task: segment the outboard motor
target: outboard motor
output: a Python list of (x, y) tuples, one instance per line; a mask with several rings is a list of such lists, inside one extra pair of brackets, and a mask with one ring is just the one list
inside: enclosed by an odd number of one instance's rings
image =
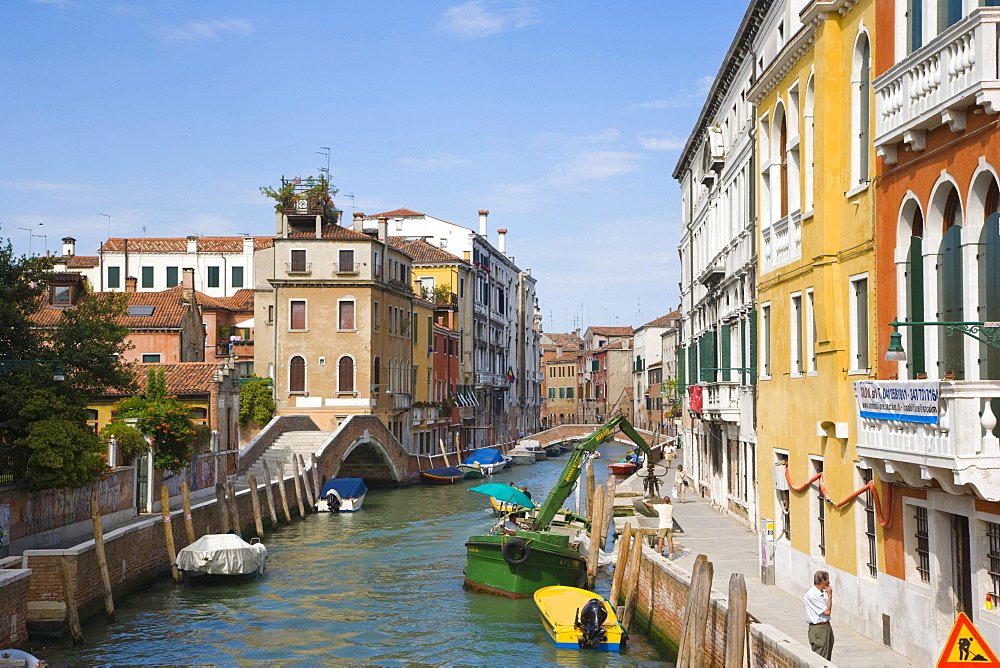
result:
[(332, 489), (327, 496), (328, 507), (330, 512), (339, 512), (341, 505), (342, 501), (338, 494)]
[(582, 630), (581, 637), (578, 643), (581, 649), (595, 649), (608, 638), (603, 625), (607, 618), (607, 611), (601, 599), (591, 599), (578, 613), (578, 618), (575, 625)]

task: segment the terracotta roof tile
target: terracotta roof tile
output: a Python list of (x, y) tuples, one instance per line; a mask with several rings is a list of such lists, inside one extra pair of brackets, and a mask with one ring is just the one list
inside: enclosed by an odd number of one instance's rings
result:
[(409, 239), (402, 237), (388, 237), (389, 245), (407, 254), (414, 260), (414, 264), (453, 264), (457, 263), (468, 265), (466, 261), (448, 252), (421, 239)]
[[(210, 393), (215, 372), (219, 365), (214, 362), (191, 362), (187, 363), (157, 364), (145, 364), (135, 363), (128, 365), (133, 372), (138, 388), (144, 388), (149, 368), (163, 369), (167, 392), (178, 396)], [(108, 396), (131, 396), (137, 393), (119, 388), (107, 388), (101, 395)]]
[(676, 321), (680, 319), (681, 314), (679, 310), (675, 310), (667, 314), (644, 324), (643, 327), (671, 327), (676, 326)]
[(225, 298), (221, 298), (216, 300), (226, 308), (235, 311), (246, 311), (252, 313), (254, 310), (254, 293), (252, 289), (247, 288), (243, 288), (236, 291), (235, 295)]
[(99, 265), (99, 256), (55, 256), (50, 258), (53, 265), (61, 264), (66, 266), (67, 269), (79, 269), (92, 268)]
[[(322, 226), (321, 233), (323, 239), (358, 240), (372, 240), (369, 235), (356, 231), (349, 227), (344, 227), (332, 224)], [(307, 238), (315, 238), (315, 231), (312, 229), (308, 230), (295, 230), (289, 232), (288, 238), (300, 239)]]
[(369, 219), (375, 219), (383, 217), (389, 218), (404, 217), (421, 217), (426, 215), (406, 208), (400, 208), (395, 210), (365, 216)]
[(591, 327), (590, 330), (592, 333), (606, 336), (630, 336), (633, 334), (633, 330), (631, 326), (627, 326), (625, 327)]
[[(128, 238), (128, 251), (138, 253), (187, 253), (187, 237), (175, 237), (173, 238)], [(203, 236), (198, 238), (198, 248), (200, 252), (221, 253), (241, 253), (243, 249), (243, 236), (219, 237), (213, 237)], [(123, 252), (125, 238), (111, 238), (103, 243), (100, 250), (107, 252)], [(255, 251), (273, 246), (273, 236), (253, 236)]]
[[(81, 297), (81, 299), (103, 298), (111, 294), (125, 294), (127, 306), (153, 306), (152, 315), (126, 315), (116, 318), (116, 324), (125, 326), (132, 330), (159, 329), (175, 329), (180, 327), (188, 307), (182, 300), (182, 295), (175, 289), (162, 292), (109, 293), (90, 293)], [(36, 326), (45, 327), (58, 326), (66, 307), (53, 308), (45, 304), (31, 317)]]

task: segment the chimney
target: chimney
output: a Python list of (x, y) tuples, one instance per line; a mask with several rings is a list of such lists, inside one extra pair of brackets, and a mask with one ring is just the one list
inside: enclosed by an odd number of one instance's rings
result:
[(386, 243), (387, 239), (387, 234), (388, 220), (385, 216), (378, 219), (378, 240), (383, 243)]
[(62, 255), (65, 257), (70, 257), (75, 256), (75, 246), (76, 240), (71, 237), (66, 237), (62, 239), (63, 246)]
[(188, 235), (187, 238), (187, 253), (198, 253), (198, 235)]
[(192, 304), (196, 303), (196, 300), (194, 284), (194, 268), (186, 267), (182, 269), (182, 281), (181, 283), (184, 302), (185, 301)]
[(506, 239), (507, 229), (497, 229), (498, 237), (498, 251), (502, 254), (506, 255)]
[(126, 283), (126, 293), (132, 293), (136, 292), (137, 284), (137, 278), (132, 276), (127, 276), (125, 281)]
[(487, 233), (487, 217), (489, 214), (489, 210), (478, 210), (479, 218), (479, 235), (485, 237)]
[(254, 237), (248, 235), (243, 237), (243, 254), (252, 256), (254, 252)]
[(353, 212), (353, 230), (360, 233), (364, 233), (363, 224), (365, 214), (362, 212)]

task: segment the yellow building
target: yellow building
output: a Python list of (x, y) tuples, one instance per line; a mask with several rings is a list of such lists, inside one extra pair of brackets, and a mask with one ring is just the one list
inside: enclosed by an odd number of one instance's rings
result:
[(575, 423), (578, 406), (579, 393), (577, 384), (579, 355), (579, 351), (568, 351), (552, 359), (543, 362), (543, 372), (545, 376), (545, 390), (546, 394), (543, 400), (543, 412), (548, 427), (569, 423)]
[(865, 610), (878, 604), (873, 589), (864, 587), (875, 580), (881, 556), (877, 552), (870, 492), (837, 506), (868, 481), (871, 472), (858, 466), (853, 382), (871, 377), (874, 367), (874, 224), (871, 133), (871, 59), (875, 14), (875, 0), (808, 3), (799, 15), (782, 2), (774, 3), (759, 37), (763, 70), (747, 97), (757, 106), (758, 320), (758, 375), (757, 433), (760, 515), (775, 520), (775, 542), (765, 541), (767, 564), (778, 586), (800, 596), (812, 584), (812, 572), (827, 569), (837, 587), (834, 618), (867, 633), (872, 626)]

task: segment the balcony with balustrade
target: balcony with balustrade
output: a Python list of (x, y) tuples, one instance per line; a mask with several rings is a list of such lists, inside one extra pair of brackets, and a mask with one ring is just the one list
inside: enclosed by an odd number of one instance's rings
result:
[(717, 421), (739, 422), (741, 413), (741, 400), (746, 388), (738, 382), (711, 382), (703, 385), (703, 397), (702, 416), (704, 420)]
[(1000, 21), (1000, 8), (980, 7), (942, 32), (927, 44), (916, 50), (873, 81), (876, 105), (874, 146), (888, 164), (895, 164), (900, 142), (909, 150), (924, 151), (927, 131), (945, 124), (954, 132), (965, 131), (967, 110), (974, 105), (981, 105), (988, 115), (1000, 113), (1000, 71), (998, 67), (998, 25)]
[[(932, 487), (935, 483), (949, 493), (959, 495), (971, 493), (984, 500), (1000, 501), (1000, 443), (997, 414), (1000, 410), (1000, 380), (941, 381), (939, 393), (937, 423), (931, 424), (863, 417), (858, 413), (857, 424), (858, 436), (856, 449), (861, 460), (876, 471), (880, 479), (916, 487)], [(927, 381), (912, 381), (916, 385), (925, 386)], [(905, 386), (906, 380), (898, 383)]]

